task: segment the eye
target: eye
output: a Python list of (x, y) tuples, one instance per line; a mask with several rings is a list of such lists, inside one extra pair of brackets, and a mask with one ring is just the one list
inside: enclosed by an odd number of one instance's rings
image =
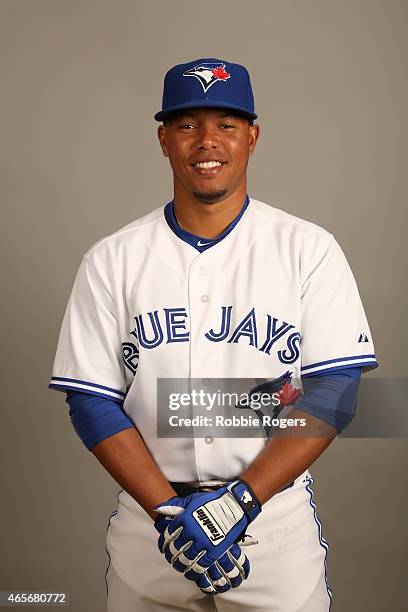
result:
[(232, 124), (228, 123), (225, 123), (221, 124), (221, 127), (225, 129), (233, 129), (235, 126)]
[(186, 124), (182, 124), (177, 127), (180, 129), (187, 129), (194, 128), (194, 125), (192, 124), (184, 123)]

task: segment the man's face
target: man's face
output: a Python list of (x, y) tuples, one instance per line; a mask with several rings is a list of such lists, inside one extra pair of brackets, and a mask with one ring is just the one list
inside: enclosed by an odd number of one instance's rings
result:
[(180, 189), (197, 200), (209, 203), (224, 199), (240, 189), (246, 188), (246, 171), (249, 158), (253, 151), (259, 134), (259, 125), (250, 125), (247, 118), (227, 109), (215, 108), (195, 108), (174, 114), (166, 125), (158, 127), (158, 136), (164, 155), (168, 157), (174, 174), (175, 192)]

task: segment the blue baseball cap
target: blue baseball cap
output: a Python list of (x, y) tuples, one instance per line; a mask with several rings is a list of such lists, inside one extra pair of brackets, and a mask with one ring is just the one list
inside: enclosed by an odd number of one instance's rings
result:
[(162, 121), (175, 111), (191, 108), (208, 107), (214, 107), (231, 109), (239, 111), (245, 114), (252, 120), (257, 118), (254, 108), (254, 99), (249, 74), (245, 67), (241, 65), (214, 58), (203, 58), (183, 64), (176, 65), (165, 74), (162, 103), (162, 110), (154, 115), (155, 120)]

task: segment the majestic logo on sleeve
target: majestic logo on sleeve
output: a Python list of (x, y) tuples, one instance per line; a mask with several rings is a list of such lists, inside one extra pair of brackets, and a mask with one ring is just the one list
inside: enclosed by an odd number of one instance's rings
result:
[(369, 339), (367, 335), (363, 332), (362, 332), (359, 337), (359, 338), (358, 342), (360, 343), (365, 342), (369, 342)]
[(198, 79), (202, 86), (205, 94), (213, 84), (218, 81), (225, 81), (230, 78), (230, 74), (225, 70), (226, 64), (212, 63), (202, 63), (190, 69), (183, 73), (183, 76), (188, 77), (194, 77)]

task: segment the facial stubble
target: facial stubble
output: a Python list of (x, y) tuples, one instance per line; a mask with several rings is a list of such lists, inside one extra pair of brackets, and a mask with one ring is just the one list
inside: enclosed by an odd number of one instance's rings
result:
[(217, 202), (223, 198), (227, 194), (228, 190), (226, 189), (221, 189), (221, 190), (210, 192), (200, 192), (194, 191), (192, 192), (195, 198), (200, 201), (206, 203), (213, 203)]

